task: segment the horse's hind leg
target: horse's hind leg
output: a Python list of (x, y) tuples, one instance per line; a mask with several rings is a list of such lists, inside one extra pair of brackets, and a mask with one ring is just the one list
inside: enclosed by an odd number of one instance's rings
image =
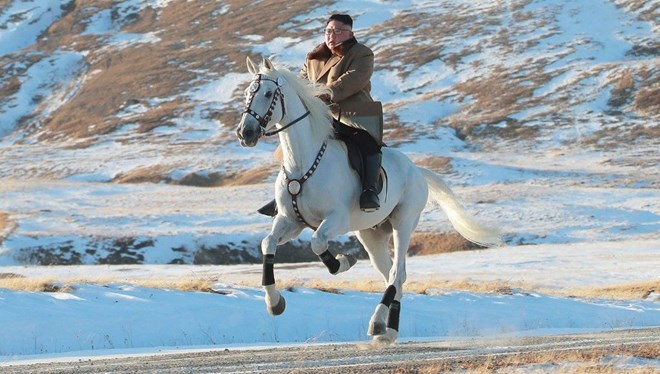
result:
[(371, 319), (368, 334), (374, 336), (374, 342), (384, 344), (391, 344), (395, 342), (398, 336), (401, 300), (403, 295), (403, 285), (407, 278), (405, 264), (406, 254), (409, 246), (412, 233), (417, 224), (420, 215), (418, 214), (403, 220), (395, 218), (392, 224), (393, 228), (394, 255), (393, 262), (387, 277), (387, 288)]
[[(365, 248), (368, 254), (373, 267), (381, 274), (387, 288), (389, 284), (389, 276), (392, 266), (392, 260), (389, 253), (388, 247), (389, 241), (392, 236), (392, 229), (391, 225), (388, 221), (376, 228), (362, 230), (357, 233), (358, 238)], [(381, 302), (377, 307), (375, 312), (371, 318), (368, 331), (368, 334), (372, 336), (381, 336), (388, 333), (389, 316), (393, 300), (391, 300), (395, 295), (393, 288), (388, 288), (388, 292)]]
[(388, 220), (378, 227), (362, 230), (356, 233), (357, 238), (361, 242), (369, 256), (372, 266), (381, 274), (386, 285), (388, 284), (390, 270), (392, 266), (392, 260), (389, 253), (388, 246), (392, 233), (392, 228)]

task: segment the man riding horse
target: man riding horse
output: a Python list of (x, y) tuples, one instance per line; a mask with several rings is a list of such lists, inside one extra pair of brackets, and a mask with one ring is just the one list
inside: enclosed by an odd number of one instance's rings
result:
[[(380, 172), (382, 156), (381, 150), (383, 129), (383, 121), (382, 108), (379, 102), (375, 102), (370, 95), (371, 85), (370, 79), (374, 68), (374, 54), (371, 49), (357, 42), (352, 31), (353, 19), (347, 14), (334, 14), (329, 17), (324, 31), (325, 41), (317, 46), (308, 54), (300, 75), (306, 78), (313, 83), (325, 84), (331, 91), (331, 95), (321, 97), (331, 108), (334, 119), (335, 136), (348, 144), (358, 146), (362, 159), (362, 192), (360, 198), (360, 208), (367, 213), (380, 209), (377, 185)], [(274, 216), (278, 210), (274, 200), (258, 210), (262, 214)]]

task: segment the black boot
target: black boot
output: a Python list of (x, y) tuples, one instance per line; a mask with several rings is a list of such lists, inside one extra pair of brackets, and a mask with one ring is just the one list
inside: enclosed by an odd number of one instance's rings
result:
[(377, 190), (377, 184), (381, 166), (382, 156), (381, 152), (370, 154), (365, 156), (363, 162), (364, 169), (363, 186), (363, 190), (360, 199), (360, 209), (366, 212), (372, 212), (378, 210), (380, 206)]
[(262, 207), (257, 210), (259, 213), (268, 216), (273, 217), (277, 215), (278, 211), (276, 202), (275, 198), (268, 203)]

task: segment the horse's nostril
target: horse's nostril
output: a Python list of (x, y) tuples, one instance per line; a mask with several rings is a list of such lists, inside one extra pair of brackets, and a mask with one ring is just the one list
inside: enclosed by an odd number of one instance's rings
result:
[(254, 131), (250, 129), (246, 130), (245, 130), (244, 134), (244, 138), (247, 139), (251, 139), (254, 135)]

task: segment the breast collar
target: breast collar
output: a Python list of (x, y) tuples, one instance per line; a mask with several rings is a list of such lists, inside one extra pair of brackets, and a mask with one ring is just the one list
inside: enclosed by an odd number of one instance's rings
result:
[[(291, 195), (293, 208), (298, 221), (315, 230), (318, 228), (310, 224), (302, 215), (299, 209), (298, 198), (302, 191), (303, 185), (313, 174), (316, 170), (327, 148), (327, 139), (322, 145), (310, 169), (299, 179), (291, 179), (286, 176), (287, 192)], [(282, 170), (286, 173), (283, 166)]]

